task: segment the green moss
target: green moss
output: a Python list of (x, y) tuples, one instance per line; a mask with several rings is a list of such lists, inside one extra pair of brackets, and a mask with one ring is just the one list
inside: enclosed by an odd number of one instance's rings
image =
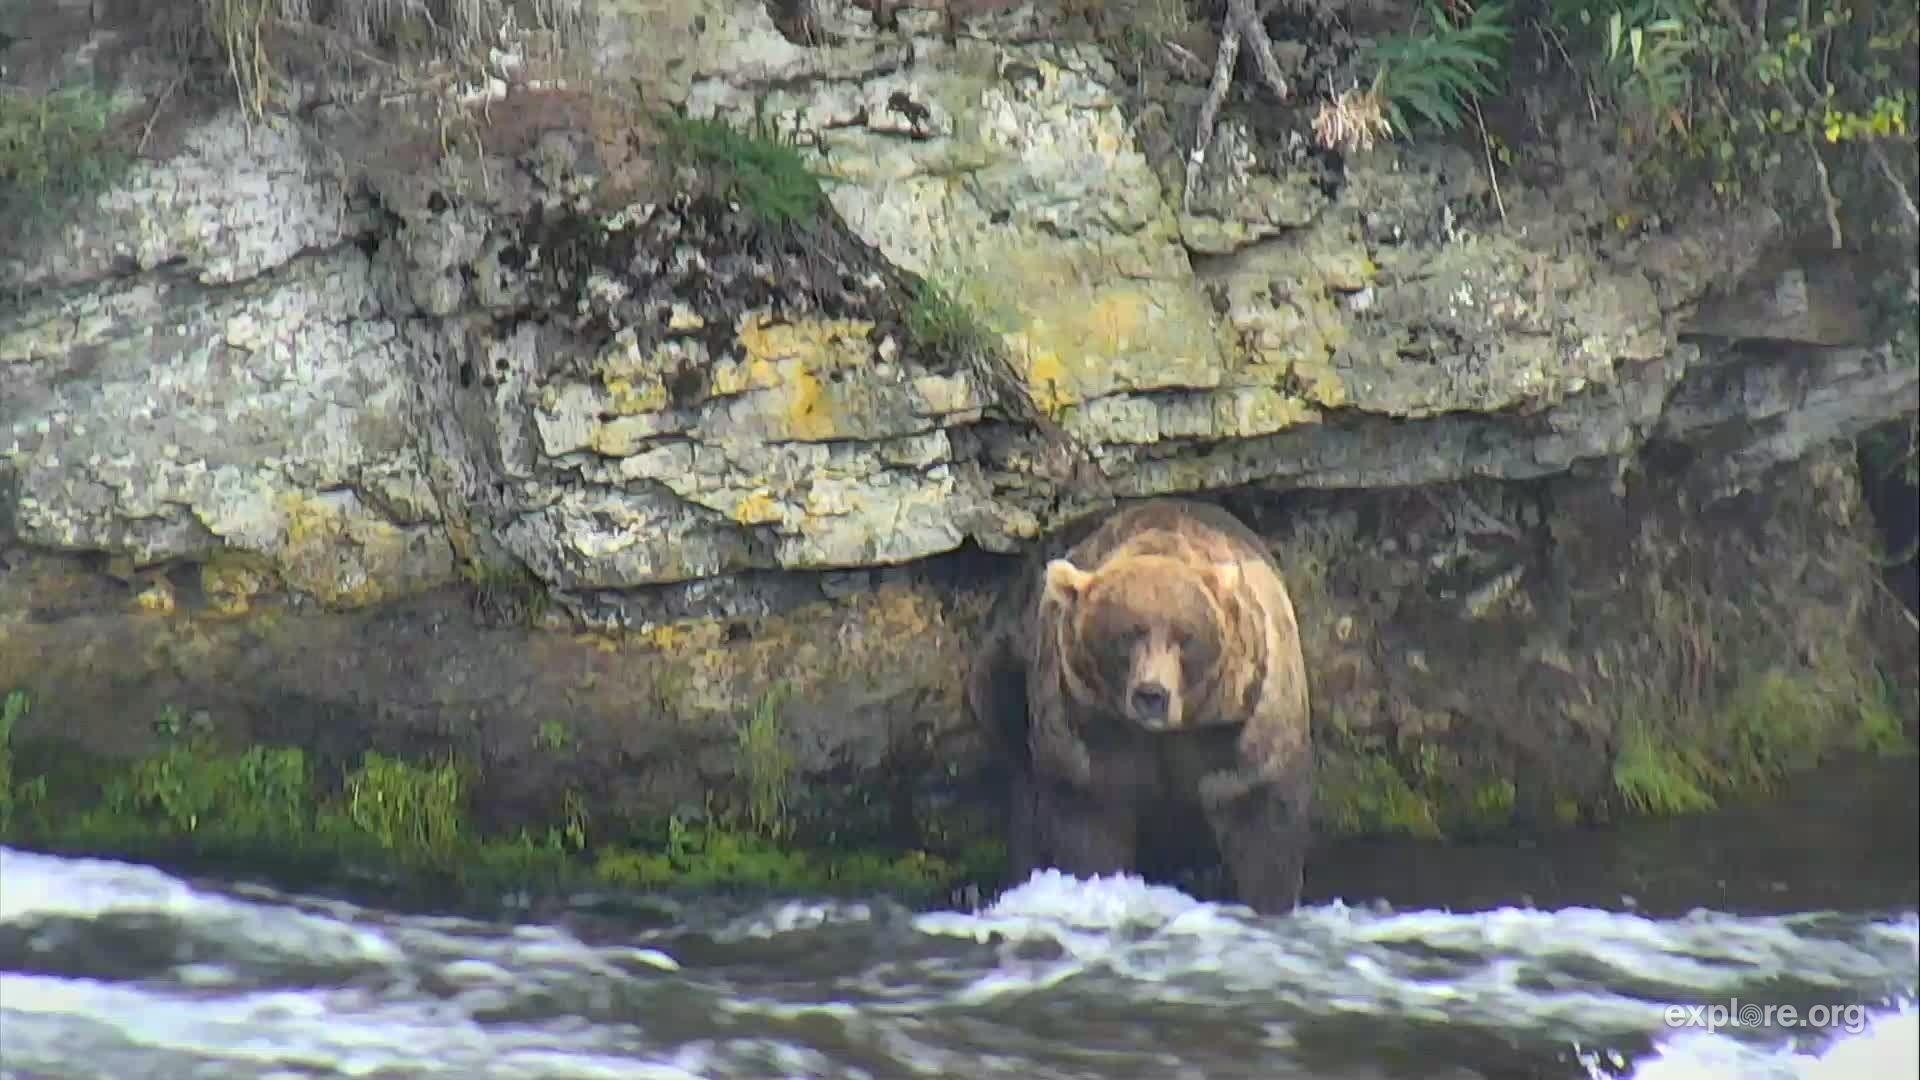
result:
[(883, 891), (918, 897), (934, 895), (955, 877), (955, 867), (937, 856), (915, 851), (896, 854), (814, 852), (778, 847), (759, 835), (716, 825), (694, 825), (677, 818), (670, 820), (665, 845), (649, 851), (614, 846), (598, 852), (592, 874), (604, 884), (629, 888), (685, 887), (699, 889), (734, 888), (788, 892), (831, 893)]
[(542, 722), (537, 728), (533, 738), (535, 747), (544, 751), (557, 753), (572, 749), (575, 741), (572, 731), (565, 722), (555, 719), (549, 719)]
[[(447, 902), (484, 902), (509, 890), (561, 890), (592, 885), (632, 888), (734, 889), (840, 893), (882, 891), (917, 900), (942, 895), (961, 873), (982, 874), (1004, 862), (1004, 852), (968, 850), (956, 863), (922, 850), (890, 853), (807, 849), (781, 843), (773, 831), (716, 818), (694, 824), (676, 818), (653, 827), (639, 822), (600, 838), (583, 795), (569, 790), (557, 821), (484, 836), (469, 817), (469, 776), (457, 762), (414, 763), (372, 752), (330, 783), (301, 749), (285, 747), (222, 748), (206, 734), (167, 738), (160, 750), (134, 760), (108, 760), (44, 738), (16, 755), (11, 732), (28, 707), (25, 694), (14, 693), (0, 712), (0, 840), (60, 852), (179, 864), (231, 866), (289, 882), (337, 883), (372, 876), (387, 888)], [(777, 734), (778, 694), (743, 728), (743, 743)], [(16, 784), (13, 771), (24, 756), (39, 775)]]
[(1499, 779), (1484, 783), (1474, 790), (1472, 798), (1472, 811), (1477, 824), (1489, 828), (1505, 825), (1511, 822), (1517, 794), (1516, 787), (1511, 780)]
[(1729, 786), (1766, 789), (1788, 774), (1816, 765), (1831, 739), (1835, 726), (1833, 714), (1839, 703), (1806, 678), (1790, 676), (1778, 670), (1772, 670), (1742, 681), (1722, 706), (1716, 725), (1727, 733), (1725, 744), (1730, 767)]
[(1355, 735), (1338, 714), (1317, 745), (1316, 802), (1321, 829), (1331, 834), (1361, 836), (1399, 835), (1426, 838), (1463, 838), (1497, 831), (1512, 826), (1518, 787), (1504, 774), (1500, 763), (1439, 739), (1424, 739), (1395, 747), (1376, 737)]
[(1315, 796), (1324, 823), (1335, 832), (1352, 835), (1399, 834), (1436, 838), (1441, 832), (1431, 800), (1415, 790), (1387, 757), (1339, 747), (1322, 753), (1318, 759)]
[(79, 200), (106, 188), (127, 166), (132, 159), (115, 128), (115, 112), (110, 97), (89, 86), (73, 86), (38, 95), (14, 91), (0, 91), (0, 223), (5, 234), (46, 224)]
[(1848, 663), (1843, 650), (1821, 652), (1804, 670), (1770, 668), (1739, 677), (1711, 709), (1701, 704), (1664, 717), (1636, 716), (1627, 719), (1613, 767), (1613, 783), (1629, 809), (1642, 814), (1667, 815), (1713, 809), (1724, 797), (1769, 791), (1794, 774), (1811, 769), (1838, 752), (1863, 751), (1888, 756), (1912, 752), (1893, 691)]
[(1629, 727), (1614, 761), (1612, 773), (1615, 785), (1628, 806), (1638, 812), (1662, 815), (1708, 810), (1717, 804), (1712, 794), (1713, 772), (1704, 757), (1690, 750), (1675, 746), (1657, 736), (1642, 722)]

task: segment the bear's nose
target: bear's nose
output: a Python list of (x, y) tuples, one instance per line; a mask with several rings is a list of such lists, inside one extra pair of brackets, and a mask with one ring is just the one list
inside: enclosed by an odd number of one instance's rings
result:
[(1135, 687), (1131, 693), (1131, 707), (1136, 716), (1143, 721), (1162, 721), (1166, 719), (1170, 698), (1168, 689), (1156, 683), (1144, 683)]

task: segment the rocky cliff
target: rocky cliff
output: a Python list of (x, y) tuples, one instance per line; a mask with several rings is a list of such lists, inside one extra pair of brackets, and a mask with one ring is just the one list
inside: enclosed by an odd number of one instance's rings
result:
[[(82, 28), (56, 21), (4, 57), (15, 79), (92, 62), (144, 125), (138, 160), (62, 219), (0, 255), (0, 617), (0, 688), (26, 687), (37, 703), (15, 740), (59, 734), (106, 753), (150, 750), (152, 711), (178, 705), (229, 743), (297, 744), (344, 763), (367, 747), (423, 756), (453, 750), (478, 776), (481, 816), (502, 825), (543, 819), (582, 795), (611, 822), (773, 796), (783, 819), (933, 847), (970, 806), (981, 762), (954, 697), (972, 627), (1011, 554), (1115, 498), (1210, 492), (1264, 527), (1301, 595), (1327, 765), (1329, 830), (1454, 830), (1686, 806), (1877, 730), (1915, 684), (1909, 632), (1876, 582), (1847, 439), (1913, 412), (1918, 378), (1870, 301), (1883, 278), (1910, 290), (1913, 266), (1808, 250), (1787, 207), (1647, 193), (1573, 92), (1545, 85), (1494, 127), (1514, 149), (1490, 175), (1480, 138), (1395, 141), (1346, 156), (1313, 143), (1303, 113), (1249, 93), (1228, 102), (1189, 201), (1181, 189), (1207, 65), (1123, 45), (1050, 7), (987, 5), (955, 34), (943, 11), (811, 4), (801, 33), (775, 5), (614, 5), (595, 26), (595, 66), (684, 111), (678, 120), (603, 103), (537, 63), (539, 35), (499, 35), (483, 82), (429, 84), (435, 122), (310, 81), (278, 109), (168, 104), (167, 65)], [(1322, 69), (1304, 46), (1282, 57), (1303, 78)]]

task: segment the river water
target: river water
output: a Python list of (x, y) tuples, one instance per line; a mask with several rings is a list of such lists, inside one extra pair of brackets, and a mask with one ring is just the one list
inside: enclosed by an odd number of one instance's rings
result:
[[(1265, 918), (1128, 878), (1082, 881), (1044, 873), (977, 910), (910, 910), (884, 900), (577, 897), (566, 903), (462, 914), (405, 912), (226, 880), (186, 879), (150, 867), (0, 849), (0, 1080), (264, 1078), (589, 1078), (872, 1077), (1147, 1078), (1802, 1077), (1885, 1080), (1916, 1075), (1920, 978), (1911, 766), (1885, 798), (1804, 835), (1799, 854), (1765, 818), (1725, 816), (1647, 830), (1576, 834), (1536, 849), (1375, 848), (1322, 861), (1319, 877), (1355, 894), (1398, 895), (1401, 906), (1315, 897), (1292, 916)], [(1387, 864), (1455, 887), (1422, 889), (1378, 870)], [(1726, 845), (1762, 853), (1743, 864)], [(1650, 899), (1605, 889), (1626, 882)]]

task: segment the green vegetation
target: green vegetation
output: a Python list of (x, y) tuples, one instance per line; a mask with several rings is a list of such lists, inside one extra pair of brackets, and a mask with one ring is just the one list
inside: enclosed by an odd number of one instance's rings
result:
[(990, 333), (972, 309), (956, 297), (953, 291), (930, 278), (924, 278), (916, 283), (906, 315), (908, 333), (921, 345), (940, 351), (969, 351), (996, 347)]
[[(1912, 5), (1862, 5), (1843, 0), (1810, 0), (1794, 5), (1736, 5), (1725, 0), (1550, 0), (1525, 25), (1537, 33), (1544, 53), (1560, 56), (1584, 82), (1592, 115), (1616, 125), (1652, 180), (1704, 179), (1722, 197), (1737, 200), (1767, 182), (1781, 196), (1816, 191), (1834, 247), (1844, 246), (1843, 197), (1858, 198), (1866, 184), (1837, 182), (1833, 166), (1851, 151), (1858, 175), (1883, 188), (1909, 234), (1920, 222), (1913, 193), (1912, 140), (1920, 125), (1915, 87), (1920, 20)], [(1424, 1), (1409, 31), (1378, 40), (1362, 62), (1376, 72), (1370, 89), (1336, 94), (1323, 105), (1313, 127), (1324, 145), (1363, 148), (1387, 130), (1407, 137), (1423, 125), (1445, 133), (1455, 129), (1507, 80), (1507, 47), (1520, 23), (1506, 5)], [(1870, 231), (1884, 229), (1879, 210), (1862, 211)], [(1810, 166), (1810, 177), (1780, 168), (1799, 161)]]
[(1812, 166), (1836, 246), (1841, 241), (1840, 208), (1827, 158), (1835, 149), (1858, 146), (1914, 216), (1910, 182), (1885, 154), (1886, 142), (1905, 142), (1916, 127), (1913, 55), (1920, 19), (1908, 5), (1861, 6), (1834, 0), (1813, 0), (1772, 12), (1763, 4), (1745, 13), (1723, 0), (1634, 0), (1619, 4), (1593, 0), (1556, 0), (1551, 9), (1553, 27), (1585, 61), (1585, 74), (1596, 94), (1612, 103), (1638, 141), (1670, 152), (1665, 156), (1702, 170), (1720, 195), (1737, 199), (1798, 154)]
[(533, 741), (536, 748), (550, 752), (560, 752), (572, 749), (575, 743), (573, 733), (565, 722), (557, 719), (549, 719), (541, 722), (534, 734)]
[(1717, 778), (1709, 762), (1697, 752), (1676, 746), (1655, 734), (1646, 720), (1635, 720), (1626, 728), (1614, 761), (1613, 780), (1627, 806), (1635, 812), (1661, 816), (1708, 810), (1717, 804), (1710, 792)]
[(774, 226), (803, 225), (813, 219), (825, 202), (821, 185), (832, 178), (812, 171), (792, 134), (782, 134), (759, 113), (747, 128), (737, 128), (717, 118), (694, 118), (663, 112), (654, 116), (664, 138), (662, 148), (669, 162), (696, 166), (721, 198), (736, 202), (764, 223)]
[[(964, 851), (958, 864), (919, 850), (890, 854), (805, 849), (784, 845), (766, 831), (734, 825), (727, 815), (682, 816), (602, 831), (578, 792), (567, 791), (558, 818), (549, 826), (486, 836), (471, 820), (471, 773), (457, 761), (417, 764), (370, 751), (331, 780), (302, 749), (287, 747), (222, 748), (209, 734), (163, 737), (160, 749), (132, 761), (101, 759), (49, 739), (16, 748), (12, 735), (31, 704), (24, 692), (14, 692), (0, 711), (0, 841), (56, 851), (187, 864), (237, 865), (291, 882), (338, 882), (373, 871), (399, 889), (483, 903), (510, 889), (600, 887), (730, 889), (820, 892), (888, 891), (912, 900), (940, 895), (963, 874), (986, 876), (1003, 856), (998, 850)], [(24, 767), (35, 779), (20, 784), (15, 769)]]
[(766, 691), (737, 735), (737, 744), (748, 787), (747, 817), (751, 826), (765, 836), (776, 839), (786, 835), (791, 827), (787, 814), (794, 759), (787, 745), (781, 711), (790, 696), (789, 685), (781, 681)]
[(1437, 839), (1443, 833), (1431, 800), (1423, 794), (1415, 791), (1392, 761), (1384, 754), (1348, 750), (1344, 747), (1321, 750), (1316, 767), (1316, 803), (1319, 808), (1317, 816), (1333, 831), (1347, 835), (1405, 835)]
[(498, 625), (527, 626), (538, 624), (550, 606), (551, 598), (544, 584), (531, 571), (516, 563), (473, 562), (462, 566), (462, 575), (470, 587), (473, 609), (481, 618)]
[(361, 767), (347, 778), (347, 816), (351, 823), (385, 850), (409, 864), (451, 869), (466, 843), (463, 833), (464, 782), (457, 768), (450, 763), (426, 769), (368, 751)]
[(1395, 131), (1412, 131), (1407, 113), (1443, 131), (1456, 130), (1479, 96), (1493, 93), (1504, 74), (1504, 51), (1511, 34), (1503, 5), (1491, 2), (1479, 4), (1464, 21), (1456, 20), (1442, 4), (1428, 0), (1424, 8), (1426, 27), (1422, 32), (1387, 38), (1376, 45), (1372, 55), (1380, 70), (1374, 85)]
[(133, 159), (127, 139), (117, 130), (115, 105), (107, 95), (89, 86), (75, 85), (42, 95), (0, 90), (0, 222), (7, 223), (0, 231), (13, 232), (23, 226), (42, 224), (85, 197), (98, 193), (116, 178)]
[(692, 888), (741, 887), (813, 892), (839, 892), (885, 890), (932, 896), (954, 877), (953, 866), (933, 856), (915, 851), (892, 857), (864, 854), (829, 857), (780, 847), (760, 836), (715, 825), (694, 825), (676, 817), (669, 821), (664, 845), (652, 851), (635, 851), (619, 846), (601, 851), (593, 867), (595, 877), (609, 884), (637, 888), (653, 888), (672, 885)]
[[(1891, 757), (1913, 751), (1895, 691), (1873, 664), (1857, 634), (1814, 607), (1803, 612), (1799, 647), (1790, 647), (1764, 613), (1725, 604), (1715, 607), (1702, 595), (1670, 593), (1654, 579), (1647, 584), (1649, 633), (1639, 655), (1619, 657), (1620, 681), (1604, 705), (1617, 740), (1611, 775), (1621, 800), (1630, 812), (1664, 815), (1711, 809), (1726, 795), (1770, 790), (1785, 778), (1841, 753), (1862, 752)], [(1742, 656), (1798, 655), (1798, 664), (1757, 667), (1741, 661)]]
[(1360, 836), (1397, 835), (1432, 839), (1469, 837), (1500, 830), (1513, 824), (1517, 795), (1516, 785), (1492, 762), (1481, 761), (1453, 747), (1432, 741), (1401, 747), (1384, 736), (1351, 734), (1336, 715), (1333, 731), (1320, 733), (1316, 750), (1316, 815), (1322, 827), (1335, 834)]
[(6, 835), (11, 825), (17, 802), (26, 802), (25, 792), (15, 789), (13, 773), (12, 742), (13, 732), (19, 722), (25, 718), (31, 701), (24, 691), (14, 690), (0, 704), (0, 836)]
[(530, 3), (501, 0), (436, 0), (430, 3), (397, 3), (392, 0), (336, 0), (322, 8), (301, 0), (162, 0), (174, 23), (172, 40), (184, 59), (210, 61), (227, 81), (247, 116), (258, 118), (271, 106), (277, 85), (294, 80), (293, 56), (380, 58), (380, 54), (458, 60), (471, 74), (502, 27), (514, 19), (569, 41), (581, 34), (581, 6), (561, 0), (534, 0)]

